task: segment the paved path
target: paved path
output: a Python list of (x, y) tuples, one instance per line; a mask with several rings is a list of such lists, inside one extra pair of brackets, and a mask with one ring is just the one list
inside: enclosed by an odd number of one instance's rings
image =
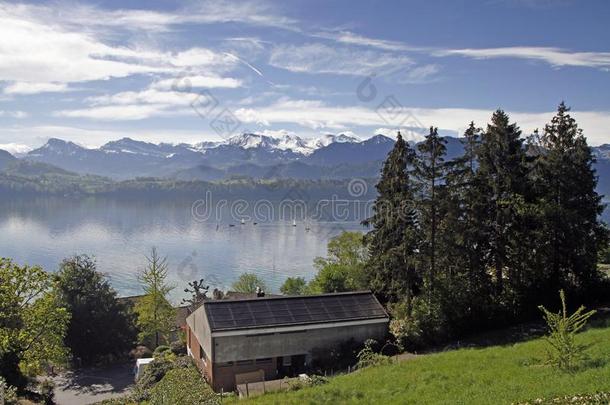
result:
[(90, 368), (67, 372), (57, 376), (52, 380), (56, 383), (55, 396), (55, 400), (58, 405), (81, 405), (90, 404), (107, 399), (124, 395), (129, 391), (134, 382), (133, 369), (133, 365), (127, 364), (102, 368)]

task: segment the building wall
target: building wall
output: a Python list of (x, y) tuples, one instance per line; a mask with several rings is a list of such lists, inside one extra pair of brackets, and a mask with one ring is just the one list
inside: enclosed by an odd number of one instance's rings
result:
[(253, 334), (234, 336), (214, 337), (214, 360), (215, 364), (251, 359), (272, 358), (291, 355), (310, 354), (316, 349), (331, 348), (352, 338), (359, 343), (369, 339), (383, 340), (387, 333), (387, 322), (370, 324), (347, 326), (341, 326), (315, 329), (311, 328), (304, 331), (292, 332), (281, 332), (265, 334)]
[(208, 322), (205, 317), (204, 305), (202, 305), (189, 316), (187, 317), (186, 322), (188, 327), (197, 338), (204, 350), (208, 358), (213, 360), (214, 354), (212, 350), (212, 340)]
[(190, 351), (190, 354), (195, 362), (198, 368), (200, 369), (207, 381), (211, 383), (213, 380), (213, 363), (209, 357), (205, 354), (205, 350), (203, 351), (203, 355), (202, 357), (201, 345), (192, 329), (187, 325), (186, 328), (186, 334), (187, 346)]

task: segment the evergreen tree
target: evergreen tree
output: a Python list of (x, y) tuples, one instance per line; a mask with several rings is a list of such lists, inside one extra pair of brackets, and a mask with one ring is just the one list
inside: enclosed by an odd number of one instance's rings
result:
[(477, 209), (477, 214), (482, 219), (481, 228), (483, 238), (488, 241), (482, 253), (488, 267), (493, 269), (497, 293), (504, 293), (504, 277), (517, 281), (520, 276), (520, 267), (523, 263), (519, 258), (520, 245), (523, 241), (521, 231), (524, 224), (522, 214), (525, 204), (525, 191), (527, 190), (525, 156), (520, 130), (515, 123), (509, 123), (509, 117), (503, 110), (497, 110), (492, 116), (491, 122), (481, 137), (481, 142), (477, 150), (477, 160), (479, 165), (476, 176), (477, 193), (480, 197), (481, 204)]
[(438, 234), (438, 228), (443, 216), (444, 209), (446, 164), (444, 158), (446, 151), (446, 140), (438, 136), (438, 129), (431, 126), (429, 135), (418, 146), (419, 153), (416, 158), (413, 173), (417, 182), (417, 190), (418, 221), (422, 236), (419, 251), (427, 271), (426, 288), (429, 300), (434, 289), (437, 274)]
[(597, 180), (593, 166), (595, 160), (590, 147), (574, 119), (569, 114), (570, 109), (562, 102), (550, 123), (546, 125), (540, 139), (541, 152), (539, 158), (540, 175), (539, 180), (540, 198), (539, 203), (543, 223), (539, 245), (546, 265), (549, 291), (556, 291), (560, 289), (584, 291), (595, 285), (600, 276), (597, 269), (598, 251), (606, 244), (606, 232), (599, 219), (604, 207), (596, 190)]
[(417, 233), (412, 180), (408, 171), (413, 162), (415, 154), (413, 150), (403, 139), (399, 132), (393, 149), (384, 164), (380, 179), (377, 185), (378, 196), (374, 204), (372, 217), (363, 222), (372, 228), (367, 234), (365, 238), (370, 254), (370, 259), (367, 266), (367, 276), (372, 290), (377, 293), (383, 301), (396, 301), (403, 298), (409, 303), (413, 296), (418, 291), (421, 281), (416, 271), (414, 255), (417, 248)]
[(461, 141), (464, 150), (463, 154), (448, 163), (446, 179), (446, 210), (441, 227), (441, 239), (442, 252), (439, 265), (447, 271), (443, 294), (445, 302), (444, 308), (448, 313), (447, 317), (453, 324), (454, 329), (465, 331), (486, 322), (490, 312), (491, 292), (490, 278), (483, 262), (483, 248), (487, 242), (482, 231), (482, 222), (479, 213), (487, 200), (479, 193), (480, 189), (477, 184), (477, 155), (482, 131), (471, 122)]

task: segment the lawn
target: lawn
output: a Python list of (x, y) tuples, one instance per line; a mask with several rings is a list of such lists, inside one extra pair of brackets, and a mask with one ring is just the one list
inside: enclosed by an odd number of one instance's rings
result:
[(334, 378), (326, 385), (291, 392), (270, 394), (238, 403), (251, 404), (428, 404), (434, 403), (459, 404), (507, 404), (544, 397), (556, 397), (571, 394), (610, 391), (610, 323), (607, 319), (600, 327), (590, 329), (578, 335), (579, 342), (590, 346), (587, 351), (589, 362), (579, 371), (571, 373), (557, 371), (543, 364), (545, 356), (545, 342), (541, 339), (515, 344), (478, 349), (463, 349), (421, 356), (409, 361), (371, 368)]

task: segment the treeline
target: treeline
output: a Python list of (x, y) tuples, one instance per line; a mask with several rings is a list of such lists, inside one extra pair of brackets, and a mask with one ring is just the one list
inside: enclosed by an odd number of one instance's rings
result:
[(393, 316), (392, 332), (407, 344), (431, 343), (538, 315), (537, 305), (553, 305), (559, 289), (564, 289), (573, 302), (591, 301), (606, 285), (597, 266), (598, 252), (607, 246), (607, 231), (600, 218), (603, 208), (600, 197), (595, 191), (597, 179), (593, 168), (594, 158), (584, 136), (563, 102), (551, 122), (524, 140), (520, 129), (503, 110), (497, 110), (484, 130), (471, 123), (463, 137), (464, 155), (451, 161), (445, 161), (445, 142), (434, 127), (415, 151), (399, 136), (383, 167), (373, 214), (366, 222), (371, 229), (364, 239), (370, 253), (365, 272), (369, 285), (389, 308)]
[[(33, 162), (19, 161), (12, 170), (0, 171), (0, 194), (6, 196), (31, 196), (35, 195), (68, 196), (141, 197), (172, 197), (180, 196), (202, 198), (210, 191), (214, 198), (251, 200), (258, 199), (280, 200), (285, 199), (300, 200), (313, 203), (322, 198), (330, 199), (335, 195), (339, 198), (353, 199), (348, 190), (349, 180), (337, 180), (271, 179), (235, 178), (213, 182), (194, 180), (178, 180), (166, 178), (136, 178), (131, 180), (117, 181), (105, 177), (90, 175), (80, 175), (58, 169), (46, 171), (42, 170), (53, 166)], [(371, 193), (361, 196), (364, 199), (374, 198), (373, 185), (375, 180), (369, 179)], [(34, 165), (37, 170), (31, 170)]]

